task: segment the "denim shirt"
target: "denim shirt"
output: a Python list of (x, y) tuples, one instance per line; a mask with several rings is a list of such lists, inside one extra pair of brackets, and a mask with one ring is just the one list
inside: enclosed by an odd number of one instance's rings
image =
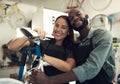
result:
[[(111, 79), (114, 77), (115, 73), (115, 53), (113, 49), (113, 42), (111, 33), (109, 31), (102, 29), (93, 29), (91, 28), (86, 39), (89, 39), (82, 42), (82, 47), (83, 46), (89, 44), (88, 42), (89, 42), (88, 40), (90, 40), (91, 37), (92, 39), (92, 43), (94, 48), (93, 49), (90, 53), (89, 56), (85, 62), (85, 63), (73, 69), (74, 74), (76, 75), (78, 79), (81, 83), (85, 81), (93, 78), (98, 74), (102, 67)], [(81, 42), (81, 41), (79, 41), (77, 42)], [(82, 53), (81, 51), (80, 54)]]

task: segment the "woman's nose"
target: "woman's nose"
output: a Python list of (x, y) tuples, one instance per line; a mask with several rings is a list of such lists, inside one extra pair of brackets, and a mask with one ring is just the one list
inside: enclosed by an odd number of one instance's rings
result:
[(58, 31), (60, 31), (61, 27), (60, 29), (60, 26), (55, 29)]

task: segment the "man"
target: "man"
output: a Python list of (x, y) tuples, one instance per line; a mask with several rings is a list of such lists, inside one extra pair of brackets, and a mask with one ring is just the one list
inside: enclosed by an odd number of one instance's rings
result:
[(72, 26), (74, 30), (78, 31), (80, 35), (73, 49), (75, 53), (75, 56), (77, 64), (76, 68), (75, 68), (71, 71), (64, 74), (54, 76), (50, 77), (47, 77), (45, 74), (38, 70), (34, 71), (30, 77), (30, 82), (32, 82), (32, 84), (61, 84), (65, 83), (69, 81), (75, 81), (76, 79), (77, 83), (75, 84), (112, 84), (112, 79), (114, 78), (115, 72), (114, 70), (115, 66), (114, 54), (115, 54), (113, 49), (112, 42), (112, 36), (110, 32), (106, 30), (101, 29), (97, 29), (91, 28), (88, 26), (88, 21), (87, 19), (83, 17), (82, 13), (77, 9), (72, 9), (69, 13), (69, 19)]

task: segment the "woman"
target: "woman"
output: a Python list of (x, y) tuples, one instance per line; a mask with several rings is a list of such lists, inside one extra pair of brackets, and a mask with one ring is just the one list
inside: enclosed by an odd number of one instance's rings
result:
[[(70, 25), (68, 18), (68, 16), (60, 16), (56, 19), (55, 24), (53, 30), (53, 34), (54, 38), (53, 39), (41, 41), (42, 54), (44, 54), (43, 59), (44, 61), (49, 63), (51, 65), (49, 66), (44, 66), (44, 71), (46, 74), (46, 75), (50, 76), (60, 74), (64, 72), (68, 72), (68, 71), (72, 70), (73, 67), (75, 67), (75, 61), (73, 57), (73, 54), (71, 48), (72, 50), (72, 46), (74, 42), (74, 40), (73, 31)], [(22, 48), (30, 45), (31, 44), (27, 37), (20, 37), (22, 38), (18, 38), (14, 40), (10, 43), (9, 42), (8, 48), (15, 51), (21, 50)], [(34, 30), (38, 32), (38, 34), (40, 33), (38, 29)]]

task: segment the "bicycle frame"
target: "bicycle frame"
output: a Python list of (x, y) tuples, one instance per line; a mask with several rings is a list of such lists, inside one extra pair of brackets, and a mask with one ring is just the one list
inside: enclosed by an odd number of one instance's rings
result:
[[(35, 39), (36, 46), (34, 47), (30, 47), (30, 46), (23, 49), (22, 50), (22, 55), (20, 67), (19, 71), (18, 80), (21, 80), (23, 76), (24, 69), (26, 62), (27, 56), (29, 56), (30, 62), (31, 67), (29, 68), (32, 69), (34, 67), (42, 70), (43, 72), (43, 64), (41, 63), (43, 63), (41, 51), (40, 46), (40, 41), (38, 37), (36, 38)], [(35, 66), (34, 65), (35, 60), (33, 61), (32, 55), (32, 51), (35, 51), (36, 57), (36, 59), (39, 59), (38, 62), (39, 60), (39, 63), (37, 67)]]

